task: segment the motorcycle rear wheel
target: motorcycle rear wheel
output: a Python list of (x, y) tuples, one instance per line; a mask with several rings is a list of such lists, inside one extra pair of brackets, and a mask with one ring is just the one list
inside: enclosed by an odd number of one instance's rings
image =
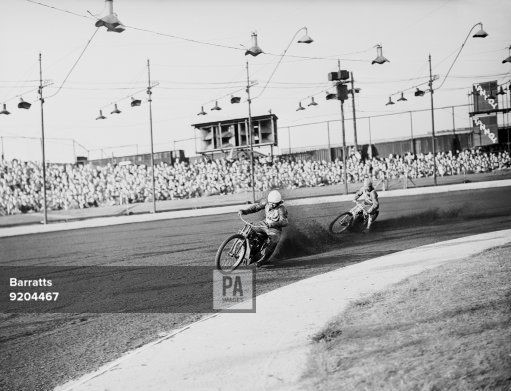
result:
[(335, 234), (339, 234), (350, 228), (353, 221), (353, 217), (352, 214), (348, 212), (344, 212), (335, 218), (330, 224), (329, 229), (330, 233)]
[(246, 241), (244, 236), (240, 234), (234, 234), (227, 238), (220, 246), (216, 254), (215, 259), (216, 269), (223, 271), (232, 271), (236, 269), (245, 259), (245, 255), (247, 254), (247, 246)]

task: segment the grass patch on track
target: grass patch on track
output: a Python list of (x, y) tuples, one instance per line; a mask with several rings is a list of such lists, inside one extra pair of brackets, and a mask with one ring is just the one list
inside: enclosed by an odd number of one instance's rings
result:
[(314, 344), (302, 381), (305, 388), (327, 390), (511, 390), (511, 245), (490, 250), (470, 258), (427, 271), (412, 277), (384, 291), (356, 301), (313, 338)]

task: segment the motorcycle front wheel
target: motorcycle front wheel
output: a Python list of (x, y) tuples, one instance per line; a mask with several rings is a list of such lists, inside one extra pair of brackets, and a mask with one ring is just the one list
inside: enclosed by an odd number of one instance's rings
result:
[(215, 258), (215, 262), (217, 270), (226, 271), (232, 271), (236, 269), (244, 260), (247, 253), (247, 246), (246, 241), (244, 236), (239, 234), (234, 234), (229, 237), (222, 243), (217, 252)]
[(353, 219), (353, 217), (351, 213), (347, 212), (345, 212), (336, 217), (330, 224), (329, 229), (330, 233), (335, 234), (339, 234), (343, 232), (351, 226)]

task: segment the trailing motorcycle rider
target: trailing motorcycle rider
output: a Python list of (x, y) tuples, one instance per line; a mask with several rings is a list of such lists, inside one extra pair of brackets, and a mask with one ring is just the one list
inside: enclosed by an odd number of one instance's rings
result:
[(364, 213), (368, 218), (366, 229), (368, 232), (374, 220), (378, 217), (379, 211), (379, 206), (378, 195), (372, 184), (371, 178), (365, 178), (363, 185), (356, 193), (353, 201), (357, 203), (357, 200), (361, 199), (364, 207)]
[(265, 219), (261, 222), (261, 226), (254, 227), (254, 230), (259, 233), (263, 233), (267, 238), (267, 244), (261, 252), (261, 256), (257, 263), (258, 266), (270, 259), (281, 238), (282, 228), (288, 225), (288, 213), (286, 208), (284, 207), (282, 197), (279, 191), (275, 190), (271, 190), (267, 197), (267, 200), (257, 203), (256, 203), (248, 208), (240, 210), (237, 214), (242, 215), (255, 213), (264, 209), (265, 211)]

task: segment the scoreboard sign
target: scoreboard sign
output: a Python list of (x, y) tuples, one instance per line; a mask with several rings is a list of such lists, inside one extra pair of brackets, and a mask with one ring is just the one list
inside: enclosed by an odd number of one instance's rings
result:
[[(250, 146), (250, 135), (248, 131), (249, 125), (248, 117), (229, 120), (194, 124), (191, 125), (200, 132), (200, 144), (197, 151), (199, 153), (206, 153), (220, 151), (235, 148), (245, 148)], [(269, 145), (278, 146), (277, 129), (277, 116), (273, 114), (268, 115), (252, 117), (252, 143), (254, 147)]]

